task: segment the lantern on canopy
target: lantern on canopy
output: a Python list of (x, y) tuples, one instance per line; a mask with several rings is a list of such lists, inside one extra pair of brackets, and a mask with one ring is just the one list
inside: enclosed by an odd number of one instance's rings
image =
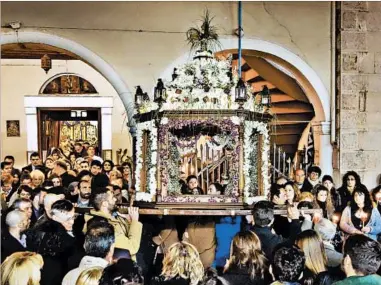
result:
[(142, 88), (139, 86), (136, 87), (135, 100), (135, 104), (138, 105), (142, 104), (143, 100), (144, 100), (144, 96)]
[(260, 94), (261, 94), (261, 102), (262, 106), (269, 108), (271, 107), (271, 97), (270, 92), (267, 86), (268, 85), (264, 85), (262, 90)]
[(162, 103), (165, 102), (166, 87), (165, 89), (164, 84), (162, 81), (163, 80), (159, 78), (156, 87), (154, 89), (154, 102), (158, 103)]
[(235, 88), (235, 102), (239, 103), (243, 103), (246, 102), (247, 98), (246, 87), (244, 81), (240, 78), (237, 83), (237, 84)]

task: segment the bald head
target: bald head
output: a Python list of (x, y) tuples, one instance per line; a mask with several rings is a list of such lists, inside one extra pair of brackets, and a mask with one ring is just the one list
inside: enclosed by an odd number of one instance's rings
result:
[(45, 212), (50, 218), (50, 213), (53, 203), (59, 200), (63, 200), (63, 199), (62, 195), (51, 194), (47, 194), (44, 198), (44, 206)]
[(6, 225), (11, 228), (17, 227), (18, 226), (28, 219), (27, 215), (26, 213), (19, 210), (14, 210), (10, 212), (9, 212), (6, 217)]

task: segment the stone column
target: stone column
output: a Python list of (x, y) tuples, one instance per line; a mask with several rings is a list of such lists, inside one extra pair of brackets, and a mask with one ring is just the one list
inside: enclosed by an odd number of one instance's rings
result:
[(314, 142), (315, 150), (315, 163), (320, 166), (322, 171), (322, 175), (333, 175), (332, 157), (333, 159), (333, 148), (331, 142), (331, 138), (330, 134), (331, 126), (330, 122), (312, 122), (312, 127), (315, 143)]

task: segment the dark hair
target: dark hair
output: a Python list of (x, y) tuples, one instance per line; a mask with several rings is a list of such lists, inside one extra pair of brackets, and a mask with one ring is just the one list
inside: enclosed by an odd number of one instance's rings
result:
[(72, 203), (70, 201), (66, 200), (59, 200), (55, 202), (54, 202), (51, 207), (52, 210), (56, 210), (62, 212), (70, 212), (74, 207)]
[(349, 176), (353, 176), (354, 177), (356, 182), (356, 186), (361, 185), (361, 179), (359, 175), (354, 171), (349, 171), (343, 176), (342, 181), (342, 187), (346, 189), (347, 187), (347, 180)]
[(381, 185), (378, 186), (372, 190), (372, 191), (371, 195), (374, 202), (377, 202), (376, 197), (375, 197), (377, 193), (381, 191)]
[(341, 280), (340, 279), (336, 274), (333, 274), (327, 271), (323, 271), (323, 272), (318, 273), (315, 278), (313, 285), (331, 285), (336, 282)]
[(100, 161), (96, 160), (92, 160), (91, 164), (91, 168), (93, 166), (97, 166), (101, 168), (102, 168), (102, 163)]
[(105, 268), (103, 271), (101, 279), (99, 281), (99, 285), (122, 285), (126, 284), (133, 285), (143, 284), (144, 280), (141, 268), (134, 262), (130, 259), (119, 259), (117, 262)]
[(23, 191), (27, 192), (32, 195), (33, 191), (34, 190), (30, 187), (26, 185), (20, 185), (17, 191), (17, 194), (19, 194)]
[(78, 186), (78, 190), (79, 189), (81, 188), (81, 184), (84, 183), (89, 183), (91, 186), (91, 182), (89, 181), (84, 180), (80, 180), (77, 186)]
[(2, 163), (1, 161), (1, 168), (2, 170), (6, 167), (4, 166), (12, 165), (12, 163), (11, 162), (7, 162), (3, 161)]
[(57, 178), (61, 179), (60, 176), (54, 173), (49, 176), (49, 180), (51, 181), (55, 178)]
[(322, 172), (319, 166), (313, 165), (314, 166), (310, 166), (308, 169), (308, 172), (309, 174), (313, 172), (318, 173), (319, 178), (321, 176), (321, 172)]
[(101, 207), (102, 203), (108, 199), (107, 194), (110, 190), (107, 188), (103, 187), (99, 187), (92, 191), (92, 203), (94, 206), (95, 210), (99, 211)]
[(50, 180), (45, 180), (42, 185), (43, 188), (52, 187), (54, 187), (54, 185), (52, 181)]
[(122, 169), (124, 166), (128, 166), (131, 170), (132, 169), (131, 164), (127, 162), (123, 162), (121, 165)]
[(305, 264), (305, 258), (304, 253), (300, 249), (295, 246), (284, 246), (275, 251), (272, 265), (273, 273), (276, 279), (280, 281), (295, 282), (297, 281), (304, 270)]
[(211, 267), (210, 267), (205, 270), (205, 272), (204, 277), (201, 283), (203, 285), (222, 285), (224, 284), (219, 277), (218, 274), (217, 270)]
[(380, 267), (381, 263), (381, 244), (364, 235), (351, 235), (346, 241), (344, 245), (344, 258), (348, 255), (351, 259), (352, 266), (356, 273), (360, 273), (366, 275), (375, 274)]
[(82, 148), (82, 143), (81, 143), (77, 141), (77, 142), (74, 143), (74, 146), (81, 146)]
[(198, 180), (197, 177), (198, 176), (193, 175), (189, 175), (191, 176), (188, 176), (186, 180), (188, 184), (191, 179), (195, 179)]
[(36, 156), (40, 157), (39, 153), (37, 152), (33, 152), (30, 156), (30, 160), (32, 157), (36, 157)]
[(81, 164), (85, 163), (89, 165), (89, 162), (86, 160), (81, 161), (79, 164)]
[(20, 183), (24, 180), (31, 180), (31, 177), (29, 173), (27, 173), (23, 172), (21, 175), (20, 179)]
[(332, 176), (328, 175), (324, 175), (322, 179), (322, 182), (329, 180), (330, 181), (334, 184), (334, 182)]
[(368, 190), (365, 185), (359, 184), (361, 185), (356, 186), (352, 194), (351, 199), (351, 203), (350, 205), (352, 214), (356, 213), (359, 208), (354, 199), (356, 193), (362, 193), (365, 197), (364, 202), (364, 206), (363, 210), (367, 213), (369, 218), (370, 218), (373, 208), (372, 202), (370, 196), (370, 194)]
[(270, 223), (274, 218), (274, 208), (272, 203), (268, 201), (257, 201), (259, 202), (255, 203), (252, 212), (252, 214), (254, 218), (255, 225), (262, 227), (269, 225)]
[(111, 169), (112, 171), (112, 167), (113, 169), (115, 165), (114, 165), (113, 161), (109, 160), (104, 160), (103, 165), (102, 163), (102, 168), (104, 171), (104, 166), (106, 162), (110, 163)]
[(80, 181), (81, 181), (84, 176), (91, 176), (91, 172), (87, 170), (82, 170), (82, 172), (81, 170), (77, 176), (77, 180)]
[(298, 203), (297, 208), (300, 209), (306, 208), (309, 209), (313, 209), (314, 207), (313, 202), (306, 201), (302, 201)]
[(4, 162), (6, 159), (11, 159), (14, 163), (15, 159), (14, 156), (10, 155), (6, 155), (4, 158)]
[(111, 246), (115, 243), (115, 232), (113, 226), (107, 222), (101, 222), (97, 221), (96, 223), (93, 223), (91, 227), (89, 227), (86, 233), (84, 243), (84, 248), (86, 255), (90, 256), (95, 257), (105, 258), (110, 251)]
[(275, 183), (273, 183), (270, 188), (270, 201), (272, 201), (274, 197), (275, 196), (279, 197), (280, 193), (280, 190), (285, 187), (283, 185), (279, 185)]

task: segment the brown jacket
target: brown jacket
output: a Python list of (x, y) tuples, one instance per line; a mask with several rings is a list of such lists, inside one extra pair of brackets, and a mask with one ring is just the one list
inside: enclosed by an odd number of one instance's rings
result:
[[(105, 218), (114, 226), (115, 234), (115, 248), (125, 249), (129, 250), (130, 253), (133, 260), (136, 260), (136, 253), (138, 252), (140, 245), (142, 233), (142, 224), (138, 221), (133, 221), (129, 223), (123, 218), (119, 216), (115, 217), (107, 213), (101, 212), (102, 211), (91, 210), (90, 213), (85, 215), (85, 219), (86, 223), (94, 216), (97, 216)], [(83, 231), (85, 234), (87, 230), (87, 224), (85, 224)]]

